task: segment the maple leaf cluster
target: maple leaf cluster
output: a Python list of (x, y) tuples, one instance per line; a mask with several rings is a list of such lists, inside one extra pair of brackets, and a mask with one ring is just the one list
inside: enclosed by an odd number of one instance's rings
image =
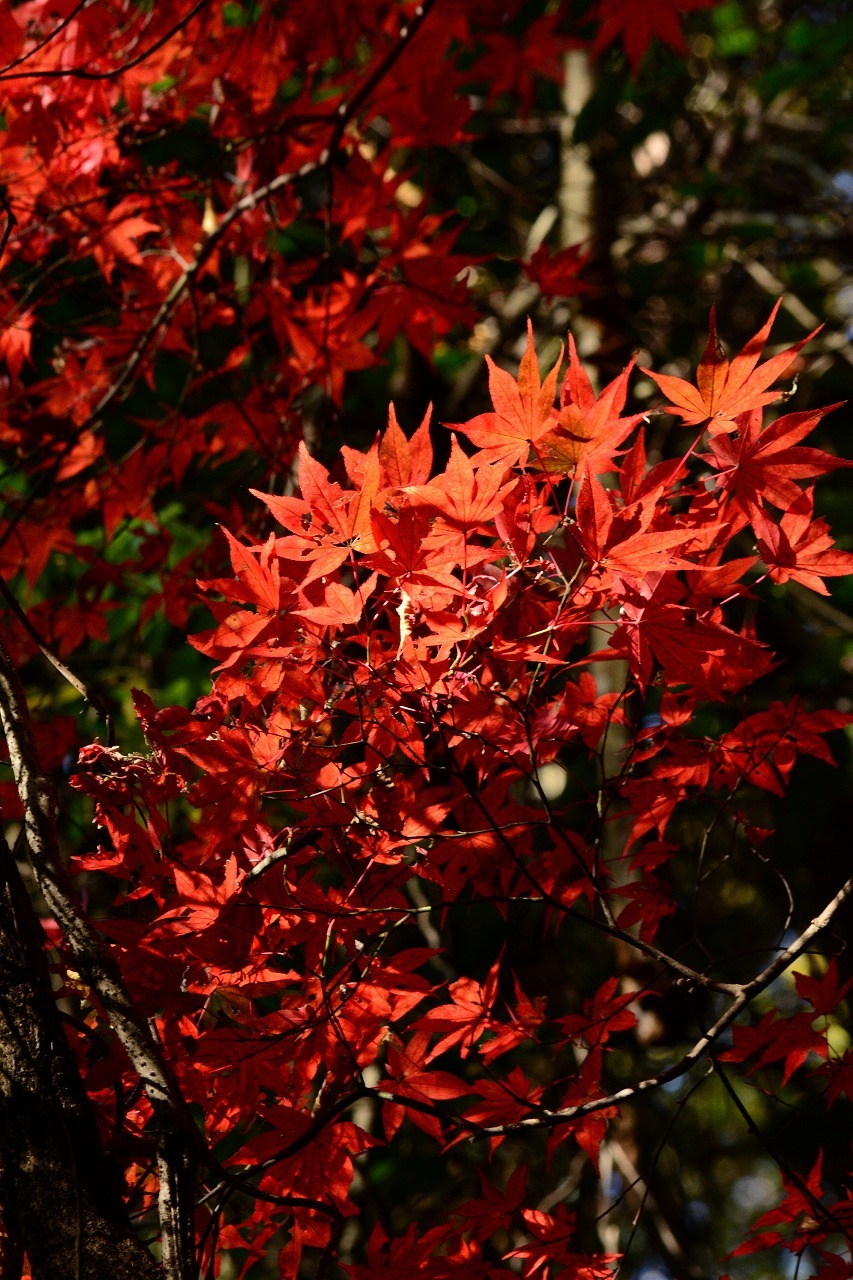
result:
[[(108, 635), (115, 594), (129, 594), (140, 573), (153, 582), (144, 608), (185, 629), (193, 581), (207, 558), (204, 546), (178, 554), (168, 511), (176, 487), (198, 489), (209, 519), (233, 519), (206, 496), (235, 463), (255, 469), (257, 482), (290, 466), (302, 429), (302, 406), (311, 392), (328, 398), (336, 415), (351, 375), (376, 367), (401, 337), (427, 361), (450, 331), (477, 320), (476, 261), (456, 249), (462, 220), (434, 210), (419, 171), (425, 156), (468, 145), (476, 125), (474, 101), (487, 114), (510, 99), (528, 113), (537, 86), (561, 84), (565, 51), (600, 30), (605, 45), (620, 37), (635, 64), (655, 34), (681, 48), (677, 15), (695, 0), (666, 1), (667, 21), (647, 23), (644, 4), (624, 12), (615, 0), (590, 6), (580, 26), (556, 10), (529, 23), (520, 0), (332, 3), (326, 21), (316, 22), (316, 5), (165, 0), (143, 7), (110, 0), (91, 6), (29, 0), (0, 11), (4, 208), (0, 225), (9, 235), (0, 283), (0, 443), (33, 481), (33, 492), (7, 489), (0, 518), (0, 572), (7, 578), (24, 571), (39, 632), (62, 656)], [(543, 246), (528, 267), (547, 297), (581, 291), (578, 248), (549, 256)], [(142, 521), (147, 537), (110, 563), (78, 533), (97, 523), (107, 544)], [(61, 586), (43, 571), (62, 559)]]
[[(35, 875), (52, 915), (42, 920), (71, 1047), (117, 1181), (107, 1200), (128, 1210), (125, 1232), (157, 1239), (167, 1280), (231, 1274), (463, 1277), (608, 1277), (621, 1263), (575, 1202), (581, 1176), (612, 1198), (606, 1171), (627, 1103), (694, 1079), (702, 1063), (724, 1084), (735, 1069), (783, 1098), (804, 1081), (830, 1106), (850, 1103), (853, 1055), (836, 1033), (849, 988), (834, 960), (804, 959), (851, 884), (790, 945), (739, 956), (696, 945), (688, 901), (710, 877), (713, 841), (772, 868), (765, 798), (784, 796), (801, 755), (832, 763), (827, 736), (849, 723), (846, 712), (749, 696), (776, 661), (753, 619), (765, 583), (824, 593), (853, 563), (815, 511), (813, 481), (845, 462), (803, 442), (829, 408), (765, 417), (807, 339), (761, 360), (777, 310), (732, 360), (712, 330), (694, 382), (646, 370), (666, 400), (674, 445), (661, 461), (643, 415), (627, 410), (631, 367), (597, 392), (573, 343), (543, 378), (530, 334), (515, 377), (487, 356), (489, 409), (464, 422), (402, 430), (393, 406), (372, 447), (322, 462), (356, 379), (400, 357), (431, 361), (444, 340), (472, 329), (486, 294), (458, 214), (429, 187), (431, 166), (468, 162), (485, 121), (527, 114), (560, 92), (569, 49), (600, 55), (619, 42), (635, 74), (654, 38), (685, 52), (681, 18), (712, 0), (601, 0), (576, 7), (507, 0), (329, 0), (320, 19), (314, 0), (159, 0), (154, 4), (28, 0), (0, 6), (2, 213), (0, 444), (10, 461), (0, 505), (0, 588), (16, 622), (0, 639), (0, 701), (15, 779), (2, 761), (0, 807)], [(216, 668), (209, 691), (190, 709), (134, 695), (146, 753), (80, 742), (80, 719), (66, 714), (28, 727), (7, 671), (40, 651), (92, 712), (109, 717), (110, 704), (63, 663), (140, 645), (137, 626), (186, 631), (202, 599), (214, 622), (191, 643)], [(782, 1202), (759, 1219), (734, 1256), (776, 1248), (815, 1258), (825, 1280), (853, 1275), (840, 1249), (852, 1230), (849, 1194), (824, 1177), (820, 1159), (806, 1175), (783, 1167)], [(81, 902), (70, 907), (38, 861), (53, 779), (69, 775), (102, 834), (71, 842)], [(585, 294), (588, 246), (540, 247), (513, 264), (547, 300)], [(5, 1170), (0, 1265), (23, 1271)], [(672, 998), (684, 1015), (654, 1044), (645, 1025)], [(580, 983), (562, 974), (601, 939)], [(77, 1272), (86, 1265), (88, 1219), (74, 1242)], [(436, 1197), (406, 1182), (423, 1167)]]
[[(108, 871), (121, 889), (105, 926), (136, 1002), (153, 1020), (184, 1095), (203, 1117), (205, 1140), (233, 1179), (258, 1195), (202, 1231), (206, 1250), (242, 1250), (243, 1272), (275, 1247), (281, 1276), (297, 1276), (303, 1254), (336, 1251), (342, 1223), (359, 1211), (356, 1165), (413, 1138), (435, 1159), (464, 1145), (481, 1151), (482, 1198), (463, 1197), (442, 1217), (396, 1235), (377, 1221), (363, 1262), (341, 1260), (352, 1280), (378, 1276), (609, 1276), (614, 1258), (583, 1249), (571, 1211), (538, 1209), (521, 1165), (505, 1184), (502, 1145), (542, 1132), (550, 1161), (578, 1148), (594, 1165), (621, 1098), (609, 1072), (610, 1053), (637, 1029), (638, 991), (611, 975), (580, 1008), (523, 985), (507, 958), (508, 934), (481, 979), (454, 969), (454, 959), (418, 920), (493, 910), (505, 924), (534, 909), (544, 939), (567, 938), (579, 948), (589, 928), (603, 928), (653, 961), (652, 995), (661, 974), (715, 989), (712, 968), (697, 974), (657, 948), (661, 928), (684, 911), (668, 878), (677, 816), (699, 795), (717, 795), (746, 844), (761, 842), (750, 820), (750, 795), (781, 792), (800, 753), (830, 759), (824, 736), (852, 717), (778, 703), (710, 736), (697, 713), (707, 700), (730, 703), (774, 662), (739, 609), (765, 578), (798, 577), (809, 586), (853, 568), (853, 554), (833, 549), (823, 521), (805, 520), (806, 482), (841, 463), (798, 443), (822, 413), (784, 415), (762, 428), (759, 407), (793, 353), (758, 364), (764, 332), (728, 368), (733, 401), (707, 395), (720, 360), (707, 352), (696, 383), (660, 379), (679, 414), (687, 405), (700, 434), (681, 458), (649, 464), (640, 416), (625, 413), (628, 372), (596, 395), (571, 343), (561, 386), (559, 362), (542, 380), (531, 335), (516, 378), (490, 365), (491, 411), (454, 427), (447, 465), (435, 468), (428, 418), (408, 437), (391, 409), (387, 426), (366, 453), (344, 447), (338, 480), (301, 446), (298, 493), (258, 493), (274, 524), (260, 543), (226, 534), (233, 574), (200, 584), (216, 624), (191, 642), (217, 665), (211, 690), (191, 711), (135, 696), (152, 755), (133, 759), (97, 744), (84, 751), (74, 784), (94, 797), (108, 843), (75, 861), (78, 871)], [(831, 1053), (821, 1023), (846, 995), (832, 966), (822, 981), (796, 978), (804, 1009), (743, 1022), (738, 987), (719, 1024), (661, 1078), (678, 1078), (732, 1021), (735, 1033), (720, 1061), (784, 1066), (782, 1086), (798, 1071), (821, 1072), (833, 1099), (850, 1093), (850, 1056)], [(833, 1236), (840, 1205), (823, 1215), (820, 1188), (809, 1193), (811, 1245)], [(763, 1221), (745, 1248), (769, 1247), (801, 1202)], [(603, 776), (604, 745), (616, 725), (626, 737), (618, 773)], [(126, 1109), (126, 1123), (143, 1138), (152, 1115), (144, 1096)], [(544, 768), (559, 762), (568, 782), (556, 796), (543, 786)], [(628, 672), (617, 692), (602, 692), (602, 671), (623, 662)], [(89, 1086), (106, 1107), (105, 1063), (99, 1062)], [(127, 1176), (154, 1191), (153, 1175), (132, 1159)], [(625, 834), (616, 855), (603, 838), (613, 820)], [(851, 1274), (828, 1245), (833, 1277)], [(543, 1053), (554, 1067), (546, 1080), (533, 1067)], [(182, 796), (196, 814), (188, 828), (179, 815)]]

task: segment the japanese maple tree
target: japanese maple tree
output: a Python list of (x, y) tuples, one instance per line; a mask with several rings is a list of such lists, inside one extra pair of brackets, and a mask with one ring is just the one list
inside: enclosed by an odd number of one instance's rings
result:
[[(806, 440), (830, 409), (786, 409), (806, 338), (765, 353), (778, 307), (738, 354), (726, 355), (715, 319), (695, 377), (645, 369), (664, 402), (643, 414), (632, 399), (632, 365), (599, 386), (571, 336), (541, 364), (531, 323), (513, 373), (483, 346), (489, 400), (464, 422), (371, 400), (369, 430), (347, 431), (350, 387), (405, 351), (424, 362), (485, 309), (460, 219), (430, 201), (430, 157), (465, 151), (485, 115), (559, 88), (569, 50), (621, 44), (636, 75), (654, 36), (684, 52), (681, 15), (709, 2), (567, 5), (334, 2), (322, 16), (308, 3), (112, 5), (33, 0), (0, 8), (6, 215), (3, 445), (10, 463), (0, 530), (0, 711), (7, 751), (0, 779), (6, 841), (0, 848), (0, 1195), (3, 1276), (63, 1277), (603, 1277), (627, 1273), (634, 1230), (610, 1229), (623, 1201), (677, 1274), (702, 1274), (660, 1203), (656, 1174), (680, 1116), (723, 1104), (755, 1140), (778, 1179), (777, 1203), (744, 1223), (725, 1267), (784, 1252), (826, 1280), (852, 1276), (850, 1188), (825, 1169), (820, 1133), (801, 1168), (786, 1157), (777, 1122), (801, 1097), (830, 1126), (850, 1108), (849, 979), (838, 929), (853, 886), (843, 874), (813, 911), (774, 862), (773, 802), (787, 793), (801, 756), (831, 765), (848, 709), (764, 696), (777, 659), (762, 628), (762, 598), (787, 583), (822, 596), (853, 564), (815, 508), (814, 482), (849, 463)], [(141, 655), (130, 717), (109, 665), (160, 628), (168, 664), (205, 673), (202, 696), (164, 697)], [(735, 862), (777, 899), (743, 940), (705, 916), (714, 887)], [(545, 299), (588, 291), (584, 246), (541, 247), (513, 266)], [(645, 1113), (655, 1131), (652, 1160), (635, 1162), (631, 1130)], [(662, 421), (671, 435), (664, 453), (647, 436)], [(760, 1089), (770, 1133), (747, 1103)]]

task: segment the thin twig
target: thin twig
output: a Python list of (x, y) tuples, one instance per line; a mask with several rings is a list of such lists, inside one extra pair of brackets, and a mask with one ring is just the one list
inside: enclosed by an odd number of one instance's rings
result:
[(790, 1182), (795, 1183), (814, 1210), (817, 1217), (831, 1223), (849, 1244), (853, 1243), (850, 1229), (813, 1193), (806, 1180), (781, 1157), (773, 1145), (763, 1132), (737, 1093), (713, 1051), (708, 1052), (715, 1072), (738, 1111), (744, 1120), (748, 1129), (758, 1140)]
[(33, 70), (5, 72), (0, 73), (0, 80), (13, 80), (27, 78), (60, 79), (77, 79), (87, 81), (101, 81), (115, 78), (145, 61), (160, 49), (204, 8), (209, 4), (211, 0), (197, 0), (196, 4), (158, 39), (140, 53), (108, 71), (93, 71), (82, 67), (66, 68), (37, 68)]
[(366, 100), (406, 49), (437, 0), (425, 0), (416, 10), (410, 23), (402, 28), (397, 41), (348, 102), (342, 103), (338, 109), (336, 122), (326, 145), (315, 160), (306, 162), (297, 169), (285, 172), (240, 198), (222, 217), (199, 250), (194, 260), (178, 278), (123, 367), (91, 414), (90, 423), (100, 417), (132, 377), (154, 342), (161, 327), (169, 321), (186, 292), (232, 226), (245, 213), (253, 210), (273, 195), (302, 178), (326, 167), (331, 161), (349, 124)]

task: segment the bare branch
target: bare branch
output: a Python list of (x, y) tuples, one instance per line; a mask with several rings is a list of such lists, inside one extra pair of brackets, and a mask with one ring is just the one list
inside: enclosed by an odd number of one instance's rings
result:
[(88, 0), (77, 0), (77, 2), (67, 15), (44, 37), (26, 52), (17, 57), (0, 69), (0, 78), (6, 78), (6, 73), (21, 65), (54, 40), (79, 14), (88, 2)]
[(102, 715), (107, 724), (108, 738), (112, 741), (113, 731), (113, 711), (101, 693), (94, 690), (75, 674), (53, 651), (22, 608), (4, 579), (0, 576), (0, 592), (15, 617), (42, 654), (66, 682), (78, 692), (83, 699)]
[(604, 1096), (558, 1111), (539, 1108), (536, 1113), (521, 1120), (500, 1125), (484, 1126), (476, 1124), (434, 1105), (378, 1090), (365, 1089), (366, 1093), (379, 1099), (438, 1116), (446, 1123), (480, 1138), (500, 1136), (531, 1130), (552, 1128), (631, 1101), (683, 1076), (706, 1056), (715, 1042), (755, 997), (808, 948), (815, 937), (826, 928), (844, 902), (853, 895), (853, 877), (851, 877), (821, 912), (788, 948), (781, 952), (750, 981), (741, 985), (734, 1000), (717, 1020), (676, 1063), (658, 1074)]
[[(711, 1046), (757, 995), (807, 949), (812, 941), (830, 922), (843, 903), (853, 895), (853, 877), (851, 877), (821, 912), (788, 948), (779, 954), (754, 978), (740, 987), (738, 995), (708, 1031), (674, 1064), (659, 1074), (600, 1098), (566, 1109), (526, 1118), (514, 1123), (489, 1127), (484, 1131), (493, 1137), (529, 1129), (538, 1129), (572, 1121), (606, 1108), (630, 1101), (684, 1075), (707, 1054)], [(467, 1127), (459, 1120), (461, 1127)]]
[[(181, 30), (204, 8), (209, 4), (211, 0), (197, 0), (196, 4), (161, 36), (143, 51), (120, 65), (108, 71), (94, 71), (83, 67), (65, 68), (37, 68), (25, 71), (0, 72), (0, 80), (11, 80), (29, 78), (56, 79), (77, 79), (87, 81), (100, 81), (114, 79), (125, 72), (144, 62), (161, 48)], [(58, 33), (59, 28), (51, 33), (50, 40)]]

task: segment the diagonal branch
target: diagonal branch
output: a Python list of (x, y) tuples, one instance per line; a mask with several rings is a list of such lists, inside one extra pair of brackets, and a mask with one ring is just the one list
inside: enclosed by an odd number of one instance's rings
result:
[[(0, 73), (0, 80), (12, 80), (28, 78), (55, 79), (77, 79), (87, 81), (100, 81), (114, 79), (145, 61), (166, 44), (204, 8), (209, 4), (211, 0), (197, 0), (194, 5), (181, 18), (144, 50), (108, 71), (95, 71), (84, 67), (60, 68), (39, 67), (25, 71), (15, 71), (5, 67)], [(50, 35), (49, 40), (53, 38), (84, 5), (80, 5)], [(14, 67), (33, 54), (33, 50), (27, 55), (8, 65)], [(49, 41), (43, 41), (41, 47)]]
[(68, 684), (103, 717), (106, 723), (109, 741), (112, 742), (114, 709), (110, 706), (103, 694), (89, 686), (68, 667), (51, 648), (30, 619), (3, 578), (0, 576), (0, 594), (6, 601), (9, 608), (19, 623), (42, 654)]
[(630, 1101), (684, 1075), (706, 1056), (714, 1043), (756, 996), (808, 948), (814, 938), (826, 928), (845, 901), (853, 895), (853, 877), (850, 877), (829, 903), (789, 947), (779, 954), (755, 977), (742, 985), (733, 1001), (707, 1032), (674, 1064), (659, 1074), (600, 1098), (558, 1111), (541, 1113), (517, 1122), (489, 1127), (485, 1132), (492, 1137), (529, 1129), (545, 1128), (572, 1121), (609, 1107)]
[(92, 412), (89, 420), (80, 430), (96, 421), (129, 383), (155, 342), (162, 327), (169, 323), (187, 291), (230, 229), (245, 213), (253, 210), (273, 195), (302, 178), (328, 166), (343, 138), (346, 128), (409, 45), (437, 0), (423, 0), (414, 13), (410, 22), (401, 28), (396, 42), (362, 83), (349, 100), (338, 107), (335, 123), (327, 143), (316, 159), (305, 163), (295, 170), (286, 171), (237, 200), (227, 211), (207, 238), (190, 264), (177, 279), (124, 365)]
[(376, 1089), (365, 1088), (365, 1094), (437, 1116), (446, 1123), (477, 1138), (489, 1138), (538, 1129), (549, 1129), (631, 1101), (685, 1075), (694, 1066), (708, 1056), (713, 1045), (749, 1004), (755, 996), (768, 987), (772, 981), (806, 951), (815, 937), (826, 928), (842, 905), (853, 896), (853, 876), (851, 876), (834, 897), (790, 946), (781, 952), (752, 979), (736, 988), (737, 993), (732, 1002), (716, 1021), (678, 1061), (658, 1074), (604, 1096), (557, 1111), (537, 1107), (537, 1113), (519, 1121), (487, 1126), (477, 1124), (435, 1105)]

